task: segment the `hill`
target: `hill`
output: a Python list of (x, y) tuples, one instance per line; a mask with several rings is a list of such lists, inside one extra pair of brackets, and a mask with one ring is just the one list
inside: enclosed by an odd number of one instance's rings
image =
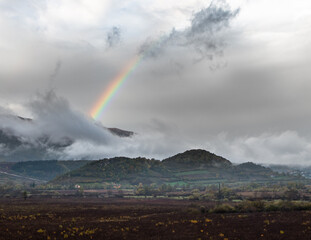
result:
[(56, 177), (79, 168), (88, 163), (88, 161), (66, 161), (51, 160), (47, 161), (31, 161), (12, 163), (14, 162), (6, 163), (0, 163), (0, 170), (2, 173), (4, 175), (11, 178), (15, 176), (20, 180), (25, 179), (29, 180), (34, 179), (48, 181), (53, 179)]
[(109, 132), (110, 131), (113, 134), (119, 137), (132, 137), (134, 134), (134, 132), (130, 131), (123, 130), (118, 128), (107, 128)]
[[(165, 159), (162, 161), (152, 159), (119, 157), (90, 162), (78, 169), (69, 172), (53, 180), (52, 183), (57, 184), (82, 184), (105, 183), (118, 183), (127, 185), (136, 185), (140, 183), (147, 184), (155, 183), (156, 184), (180, 184), (178, 185), (190, 184), (194, 185), (211, 184), (221, 182), (230, 182), (234, 183), (248, 181), (273, 181), (284, 180), (284, 176), (274, 172), (270, 169), (253, 163), (246, 163), (238, 165), (234, 165), (228, 160), (207, 151), (198, 149), (199, 150), (190, 150)], [(291, 179), (288, 175), (285, 179)]]
[(137, 184), (141, 182), (148, 183), (159, 183), (165, 181), (165, 177), (169, 176), (167, 169), (165, 169), (159, 160), (151, 160), (144, 158), (137, 158), (115, 157), (115, 158), (99, 160), (100, 161), (93, 161), (78, 169), (67, 173), (57, 178), (52, 182), (56, 183), (60, 183), (64, 184), (71, 183), (80, 183), (105, 182), (119, 182), (131, 184)]
[(231, 167), (232, 163), (228, 160), (222, 157), (216, 155), (207, 151), (199, 149), (195, 150), (189, 150), (183, 153), (180, 153), (176, 155), (163, 160), (162, 164), (168, 168), (173, 170), (176, 169), (182, 169), (197, 168), (201, 169), (214, 167), (217, 168), (224, 168)]

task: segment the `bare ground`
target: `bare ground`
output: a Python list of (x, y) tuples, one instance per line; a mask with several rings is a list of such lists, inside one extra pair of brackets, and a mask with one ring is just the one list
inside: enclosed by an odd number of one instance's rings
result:
[(69, 198), (65, 199), (29, 199), (25, 201), (20, 199), (14, 200), (4, 199), (0, 200), (0, 239), (8, 240), (27, 239), (146, 239), (262, 239), (311, 239), (311, 211), (271, 212), (214, 214), (200, 212), (200, 205), (207, 207), (215, 203), (201, 202), (195, 202), (161, 199), (100, 199)]

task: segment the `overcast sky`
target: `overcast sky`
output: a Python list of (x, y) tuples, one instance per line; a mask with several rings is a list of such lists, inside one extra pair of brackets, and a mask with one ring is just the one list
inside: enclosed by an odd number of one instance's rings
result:
[[(53, 89), (55, 98), (68, 103), (68, 107), (87, 119), (93, 106), (109, 84), (137, 54), (144, 54), (144, 59), (116, 93), (98, 121), (108, 127), (117, 127), (138, 133), (138, 137), (129, 144), (121, 142), (110, 148), (97, 147), (79, 143), (66, 151), (77, 158), (89, 151), (96, 152), (98, 157), (119, 155), (142, 156), (161, 158), (192, 148), (203, 148), (225, 157), (235, 162), (253, 161), (260, 163), (292, 163), (311, 164), (311, 113), (310, 109), (311, 95), (311, 0), (234, 0), (228, 1), (174, 0), (133, 0), (129, 1), (119, 0), (0, 0), (0, 109), (23, 116), (35, 118), (42, 115), (35, 111), (33, 101), (39, 101), (37, 96)], [(47, 103), (49, 98), (43, 97), (41, 104)]]

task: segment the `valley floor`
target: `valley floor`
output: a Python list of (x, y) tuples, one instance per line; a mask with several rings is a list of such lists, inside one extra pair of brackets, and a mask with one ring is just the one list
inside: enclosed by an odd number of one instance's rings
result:
[(206, 213), (201, 210), (216, 203), (183, 201), (163, 199), (106, 199), (84, 198), (69, 198), (65, 199), (0, 199), (0, 240), (21, 239), (166, 239), (294, 239), (310, 239), (311, 231), (311, 211), (267, 212), (241, 213)]

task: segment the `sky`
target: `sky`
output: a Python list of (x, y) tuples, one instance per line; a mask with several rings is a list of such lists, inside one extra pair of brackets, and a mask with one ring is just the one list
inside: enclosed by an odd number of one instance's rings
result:
[[(250, 161), (258, 163), (311, 164), (311, 131), (309, 127), (311, 116), (309, 108), (311, 83), (311, 23), (311, 2), (307, 0), (239, 0), (223, 1), (183, 0), (177, 1), (125, 0), (91, 0), (0, 0), (0, 126), (21, 135), (28, 141), (38, 138), (40, 134), (50, 134), (53, 142), (69, 137), (75, 140), (71, 146), (56, 153), (62, 159), (97, 158), (120, 156), (143, 156), (160, 159), (194, 148), (202, 148), (223, 156), (235, 163)], [(139, 63), (115, 93), (98, 118), (92, 120), (91, 111), (110, 84), (136, 56), (143, 56)], [(108, 134), (101, 126), (115, 127), (136, 132), (132, 139), (119, 139)], [(29, 117), (36, 121), (36, 127), (25, 127), (6, 118), (7, 114)], [(0, 146), (0, 151), (5, 151), (5, 146)]]

